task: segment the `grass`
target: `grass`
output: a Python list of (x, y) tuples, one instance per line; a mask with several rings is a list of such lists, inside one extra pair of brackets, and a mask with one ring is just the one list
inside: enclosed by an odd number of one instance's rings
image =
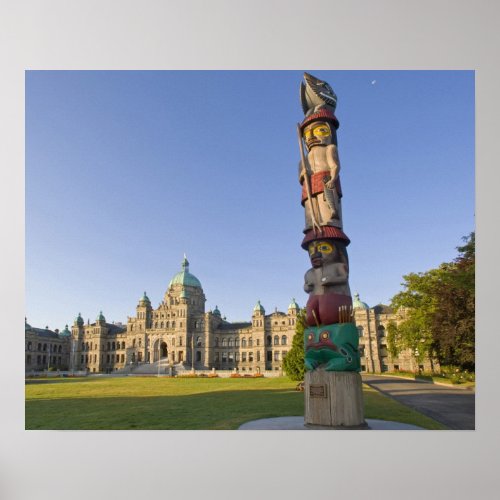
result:
[[(197, 430), (218, 429), (237, 429), (243, 422), (264, 418), (304, 415), (304, 394), (294, 390), (297, 383), (285, 378), (228, 379), (152, 378), (106, 378), (59, 379), (40, 380), (26, 385), (25, 429), (75, 430), (80, 429), (179, 429)], [(387, 397), (364, 385), (365, 407), (365, 417), (403, 422), (431, 429), (445, 428), (433, 420)]]

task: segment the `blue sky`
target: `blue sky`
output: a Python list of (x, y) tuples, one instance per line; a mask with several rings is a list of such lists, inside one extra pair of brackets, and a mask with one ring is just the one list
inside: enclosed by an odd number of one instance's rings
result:
[[(29, 323), (39, 327), (62, 328), (79, 314), (93, 321), (101, 309), (108, 321), (124, 321), (134, 314), (138, 299), (145, 290), (156, 308), (186, 253), (191, 265), (190, 270), (201, 280), (207, 299), (206, 310), (218, 306), (229, 321), (248, 320), (258, 298), (267, 310), (285, 310), (292, 297), (304, 306), (303, 276), (310, 264), (306, 252), (301, 249), (303, 218), (297, 174), (299, 155), (295, 126), (303, 117), (299, 100), (300, 71), (31, 71), (26, 73), (26, 313)], [(338, 137), (342, 179), (344, 232), (350, 237), (350, 286), (371, 306), (388, 300), (401, 289), (402, 275), (427, 270), (454, 258), (462, 237), (474, 230), (474, 71), (318, 71), (303, 69), (329, 82), (337, 94)]]

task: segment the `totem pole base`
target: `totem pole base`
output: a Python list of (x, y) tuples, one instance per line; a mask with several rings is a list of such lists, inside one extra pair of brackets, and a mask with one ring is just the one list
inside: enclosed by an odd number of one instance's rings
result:
[(347, 429), (369, 429), (364, 419), (364, 411), (361, 375), (356, 372), (342, 372), (326, 371), (321, 368), (305, 373), (305, 425), (312, 428)]

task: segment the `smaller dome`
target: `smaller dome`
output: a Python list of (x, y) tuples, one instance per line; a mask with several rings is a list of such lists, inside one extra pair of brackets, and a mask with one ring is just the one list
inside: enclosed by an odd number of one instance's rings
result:
[(361, 301), (358, 293), (355, 293), (353, 303), (353, 309), (362, 309), (367, 310), (370, 308), (369, 307), (366, 303)]
[(78, 313), (78, 317), (76, 318), (75, 319), (74, 324), (78, 326), (82, 326), (84, 325), (84, 321), (81, 315), (81, 313)]
[(102, 312), (102, 310), (101, 310), (97, 318), (96, 317), (96, 321), (103, 322), (105, 322), (105, 318)]
[(257, 312), (263, 314), (265, 313), (265, 310), (263, 306), (261, 304), (259, 299), (257, 302), (257, 303), (253, 309), (253, 312)]
[(150, 300), (147, 295), (145, 290), (144, 295), (140, 298), (139, 303), (139, 305), (144, 305), (151, 304)]
[(31, 324), (30, 326), (27, 322), (27, 318), (25, 316), (25, 332), (26, 330), (30, 330), (32, 329)]
[(66, 323), (65, 328), (63, 331), (59, 332), (59, 336), (62, 337), (70, 337), (71, 335), (71, 333), (68, 328), (68, 326)]
[(300, 312), (300, 306), (296, 303), (295, 298), (292, 298), (292, 302), (289, 304), (288, 308), (289, 310), (292, 309), (298, 312), (299, 310)]
[(189, 262), (184, 254), (184, 258), (181, 264), (182, 270), (175, 275), (170, 282), (168, 288), (174, 285), (191, 286), (191, 287), (202, 288), (199, 280), (194, 275), (189, 272)]
[(220, 318), (221, 314), (220, 310), (219, 310), (217, 305), (216, 305), (214, 310), (213, 311), (213, 315), (218, 316), (219, 316)]

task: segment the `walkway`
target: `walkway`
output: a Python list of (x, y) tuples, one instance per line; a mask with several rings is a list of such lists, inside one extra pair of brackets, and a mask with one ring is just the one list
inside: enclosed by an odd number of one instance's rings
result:
[(364, 383), (406, 405), (438, 421), (451, 429), (460, 430), (475, 430), (475, 395), (474, 391), (461, 389), (419, 381), (394, 377), (363, 374), (362, 378)]

